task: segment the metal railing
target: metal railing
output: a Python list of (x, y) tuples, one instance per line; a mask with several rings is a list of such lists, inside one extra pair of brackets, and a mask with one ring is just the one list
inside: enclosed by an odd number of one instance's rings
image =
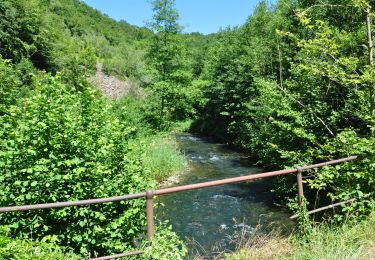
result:
[[(231, 178), (180, 186), (155, 190), (150, 189), (144, 192), (133, 194), (105, 198), (91, 199), (78, 201), (62, 202), (18, 206), (0, 207), (0, 213), (9, 212), (24, 211), (53, 208), (58, 208), (76, 206), (83, 206), (127, 200), (138, 199), (144, 197), (146, 198), (147, 233), (148, 240), (151, 243), (154, 236), (154, 210), (153, 203), (154, 197), (174, 193), (193, 190), (222, 185), (242, 182), (270, 177), (297, 173), (298, 195), (298, 202), (301, 207), (303, 200), (303, 191), (302, 172), (308, 170), (341, 163), (353, 160), (357, 158), (357, 156), (352, 156), (340, 159), (306, 166), (299, 166), (295, 168), (288, 169), (255, 174)], [(127, 256), (143, 254), (142, 250), (129, 252), (96, 258), (91, 258), (96, 260), (113, 259)]]

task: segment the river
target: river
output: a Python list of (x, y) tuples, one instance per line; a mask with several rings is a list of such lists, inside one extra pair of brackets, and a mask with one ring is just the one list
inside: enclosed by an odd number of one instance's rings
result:
[[(189, 250), (189, 256), (198, 255), (204, 256), (204, 259), (211, 259), (221, 252), (235, 250), (236, 241), (239, 234), (249, 237), (253, 234), (255, 228), (261, 226), (262, 233), (274, 228), (278, 228), (289, 231), (294, 224), (288, 219), (289, 215), (283, 209), (276, 207), (272, 204), (272, 193), (270, 192), (269, 179), (263, 179), (245, 183), (231, 184), (203, 189), (172, 194), (167, 196), (162, 196), (157, 200), (165, 206), (160, 206), (157, 211), (157, 218), (161, 220), (169, 220), (175, 232), (187, 243)], [(181, 177), (180, 183), (175, 185), (183, 185), (240, 176), (262, 172), (261, 168), (250, 165), (247, 155), (233, 150), (223, 144), (216, 143), (209, 139), (188, 134), (180, 134), (176, 136), (181, 150), (186, 156), (189, 162), (189, 171)]]

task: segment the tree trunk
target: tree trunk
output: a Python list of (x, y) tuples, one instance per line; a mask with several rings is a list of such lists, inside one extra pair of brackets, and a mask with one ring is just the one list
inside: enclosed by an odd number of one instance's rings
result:
[(374, 78), (373, 49), (373, 45), (371, 27), (371, 15), (369, 6), (366, 10), (367, 22), (368, 45), (368, 52), (370, 71), (370, 115), (374, 115), (375, 113), (375, 106), (374, 87)]
[(279, 76), (280, 86), (283, 90), (283, 72), (282, 59), (282, 55), (280, 46), (280, 42), (278, 42), (277, 49), (278, 47), (279, 61)]
[(161, 106), (160, 115), (162, 121), (164, 118), (164, 113), (165, 103), (165, 99), (163, 95), (161, 98)]

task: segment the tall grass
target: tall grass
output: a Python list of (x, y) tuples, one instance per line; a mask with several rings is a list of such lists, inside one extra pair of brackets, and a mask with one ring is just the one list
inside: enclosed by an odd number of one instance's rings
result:
[(309, 259), (313, 260), (330, 259), (370, 259), (368, 254), (370, 249), (375, 246), (375, 213), (370, 218), (370, 219), (356, 225), (350, 224), (345, 224), (339, 227), (331, 226), (324, 223), (313, 228), (308, 240), (300, 242), (296, 238), (292, 242), (295, 248), (290, 259)]
[(302, 239), (297, 235), (292, 235), (286, 238), (276, 234), (266, 235), (256, 234), (244, 242), (243, 237), (239, 244), (239, 248), (237, 252), (233, 254), (223, 257), (228, 260), (274, 259), (317, 260), (352, 260), (356, 259), (360, 260), (375, 259), (375, 212), (367, 220), (356, 224), (350, 223), (346, 223), (341, 226), (334, 226), (326, 223), (315, 225), (307, 239)]
[(145, 151), (142, 157), (143, 164), (149, 169), (150, 169), (155, 179), (159, 182), (163, 181), (174, 174), (183, 171), (187, 164), (185, 157), (181, 152), (176, 141), (173, 137), (169, 136), (161, 135), (155, 135), (157, 136), (147, 137), (144, 141), (146, 145)]

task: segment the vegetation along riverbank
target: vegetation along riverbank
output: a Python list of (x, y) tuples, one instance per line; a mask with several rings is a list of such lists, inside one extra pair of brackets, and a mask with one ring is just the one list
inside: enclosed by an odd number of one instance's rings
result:
[[(213, 34), (185, 33), (179, 22), (179, 13), (173, 0), (151, 0), (152, 17), (145, 27), (134, 26), (122, 20), (116, 21), (80, 0), (1, 0), (0, 5), (0, 207), (99, 198), (141, 192), (153, 188), (188, 166), (173, 136), (175, 129), (184, 130), (212, 137), (244, 150), (260, 165), (273, 170), (295, 167), (355, 155), (357, 159), (346, 163), (304, 173), (304, 208), (298, 207), (295, 176), (278, 177), (271, 182), (276, 204), (288, 205), (290, 212), (298, 214), (296, 231), (288, 238), (256, 234), (239, 244), (238, 252), (222, 257), (230, 259), (288, 258), (293, 259), (365, 259), (374, 257), (375, 131), (375, 105), (373, 49), (375, 2), (371, 0), (296, 0), (260, 1), (245, 23), (235, 27), (228, 27)], [(188, 258), (186, 245), (167, 222), (157, 223), (155, 238), (151, 247), (146, 238), (146, 207), (143, 199), (87, 206), (0, 214), (0, 259), (83, 259), (142, 249), (141, 259), (184, 259)], [(307, 217), (308, 210), (351, 199), (356, 201)]]

